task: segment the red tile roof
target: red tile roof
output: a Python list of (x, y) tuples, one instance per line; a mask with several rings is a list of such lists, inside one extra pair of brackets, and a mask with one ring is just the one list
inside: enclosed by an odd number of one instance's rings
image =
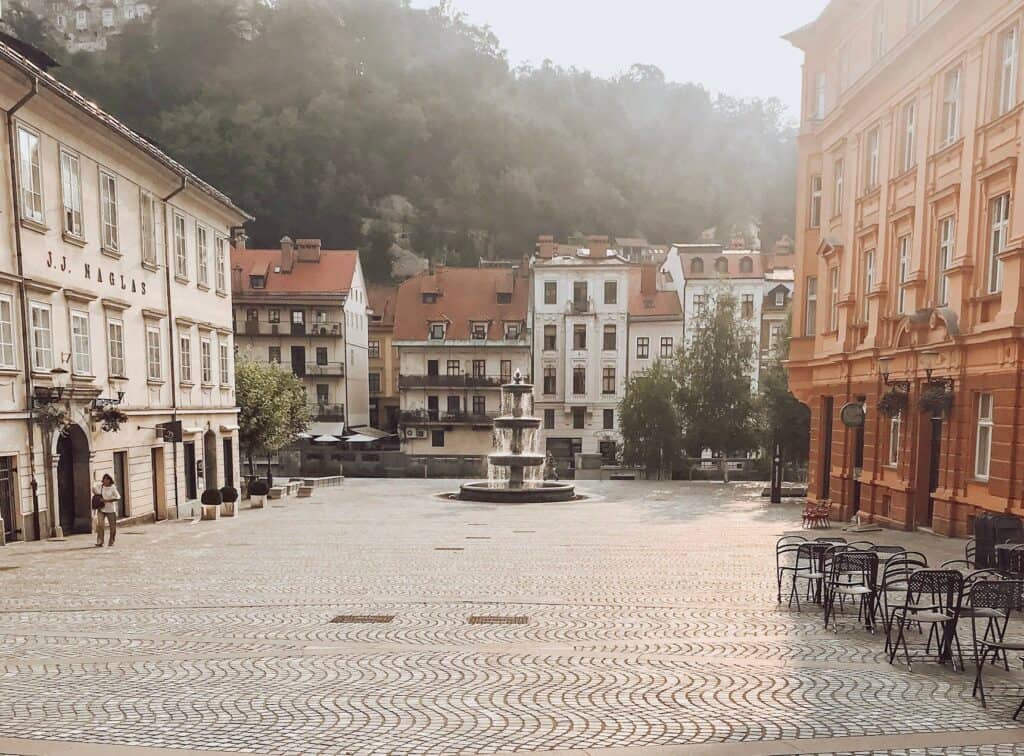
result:
[[(405, 281), (398, 290), (394, 335), (395, 340), (427, 340), (430, 322), (447, 322), (446, 340), (470, 340), (470, 322), (489, 322), (488, 339), (503, 339), (503, 322), (526, 322), (529, 288), (528, 273), (506, 269), (482, 268), (450, 268), (444, 267), (433, 273), (424, 273)], [(498, 304), (498, 294), (511, 292), (510, 304)], [(423, 294), (436, 294), (436, 302), (424, 302)]]
[[(367, 289), (368, 306), (373, 311), (370, 317), (370, 327), (386, 327), (394, 325), (398, 290), (399, 286), (391, 284), (368, 284)], [(379, 321), (375, 318), (380, 315)]]
[(664, 318), (678, 317), (682, 319), (682, 311), (677, 293), (673, 291), (655, 291), (656, 276), (660, 275), (655, 266), (644, 266), (644, 268), (631, 271), (629, 287), (629, 296), (628, 311), (631, 318), (653, 317)]
[[(358, 258), (358, 251), (322, 250), (319, 262), (296, 261), (290, 273), (278, 272), (282, 257), (281, 249), (231, 249), (232, 293), (246, 295), (293, 293), (300, 294), (342, 294), (350, 291)], [(263, 275), (267, 276), (265, 289), (252, 288), (250, 284), (250, 274)], [(241, 267), (241, 276), (234, 275), (237, 267)]]

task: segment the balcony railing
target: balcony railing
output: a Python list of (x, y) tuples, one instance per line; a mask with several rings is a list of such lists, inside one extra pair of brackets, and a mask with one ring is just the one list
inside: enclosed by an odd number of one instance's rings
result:
[(402, 411), (399, 416), (400, 425), (427, 425), (431, 424), (450, 425), (491, 425), (497, 414), (491, 413), (451, 412), (440, 410), (413, 410), (409, 411)]
[(302, 336), (329, 336), (340, 337), (342, 333), (342, 323), (332, 321), (320, 321), (309, 323), (270, 322), (266, 321), (246, 320), (235, 322), (234, 331), (235, 335), (258, 336), (279, 336), (283, 335)]
[(310, 363), (305, 363), (305, 375), (312, 376), (332, 376), (343, 377), (345, 374), (345, 364), (342, 362)]
[(328, 321), (318, 321), (308, 324), (307, 330), (309, 336), (340, 336), (342, 332), (342, 327), (340, 322)]
[(573, 314), (586, 314), (591, 312), (592, 308), (592, 303), (590, 299), (576, 299), (570, 300), (567, 304), (568, 311)]
[(321, 403), (311, 405), (311, 414), (315, 419), (322, 420), (340, 420), (344, 418), (344, 404)]
[[(512, 378), (511, 374), (498, 376), (488, 375), (460, 374), (456, 375), (403, 375), (399, 377), (399, 389), (431, 388), (499, 388), (503, 385), (511, 382)], [(524, 382), (529, 382), (529, 377), (524, 377)]]

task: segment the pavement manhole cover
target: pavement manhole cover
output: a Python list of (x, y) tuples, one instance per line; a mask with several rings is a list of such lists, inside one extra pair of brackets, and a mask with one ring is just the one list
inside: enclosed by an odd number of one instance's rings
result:
[(465, 550), (461, 547), (437, 547), (433, 550), (440, 551), (456, 551), (460, 552)]
[(330, 622), (337, 624), (385, 624), (390, 623), (394, 620), (394, 615), (340, 615), (333, 618)]
[(475, 615), (469, 617), (468, 624), (475, 625), (493, 624), (504, 625), (524, 625), (528, 623), (528, 617), (523, 615), (503, 616)]

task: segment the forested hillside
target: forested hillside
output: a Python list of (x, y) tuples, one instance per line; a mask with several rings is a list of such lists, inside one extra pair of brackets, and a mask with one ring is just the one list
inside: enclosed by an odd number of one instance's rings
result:
[[(767, 244), (793, 228), (794, 137), (776, 101), (744, 101), (712, 96), (698, 85), (667, 82), (657, 68), (639, 65), (612, 81), (552, 66), (511, 69), (496, 37), (443, 9), (413, 10), (398, 0), (282, 0), (241, 20), (231, 0), (177, 0), (158, 4), (157, 24), (134, 24), (102, 54), (56, 54), (64, 65), (54, 73), (142, 131), (258, 217), (249, 232), (257, 245), (272, 245), (284, 234), (319, 237), (336, 248), (363, 245), (371, 227), (365, 220), (397, 212), (417, 253), (470, 262), (474, 245), (496, 256), (522, 255), (539, 233), (644, 234), (654, 241), (693, 240), (703, 228), (759, 221)], [(723, 29), (723, 55), (736, 55)]]

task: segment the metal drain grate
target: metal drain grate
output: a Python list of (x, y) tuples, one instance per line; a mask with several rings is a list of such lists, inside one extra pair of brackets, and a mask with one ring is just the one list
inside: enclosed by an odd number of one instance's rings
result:
[(455, 551), (460, 552), (465, 550), (461, 547), (437, 547), (433, 550), (440, 551)]
[(467, 536), (466, 539), (469, 540), (490, 540), (491, 538), (492, 537), (484, 536)]
[(331, 623), (340, 624), (385, 624), (390, 623), (394, 620), (394, 615), (339, 615), (330, 620)]
[(474, 615), (469, 617), (468, 624), (475, 625), (493, 624), (508, 625), (524, 625), (528, 623), (528, 617), (523, 615), (503, 616)]
[(0, 572), (12, 571), (20, 568), (17, 566), (0, 566)]

